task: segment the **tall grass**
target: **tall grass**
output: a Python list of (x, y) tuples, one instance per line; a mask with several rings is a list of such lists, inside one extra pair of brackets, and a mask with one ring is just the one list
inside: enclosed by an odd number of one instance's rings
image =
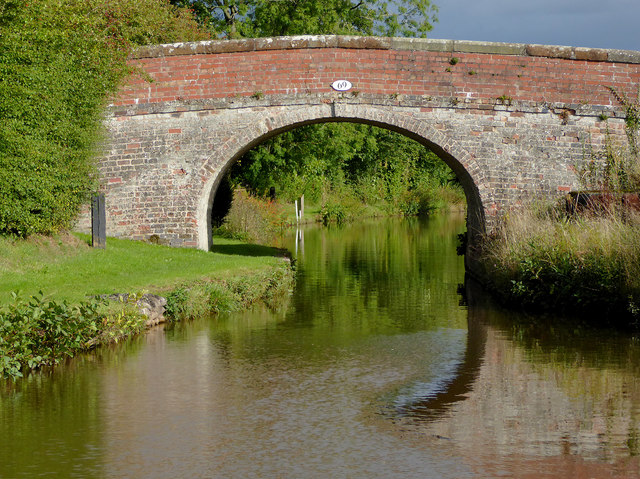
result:
[(281, 233), (287, 225), (287, 218), (282, 205), (274, 201), (260, 198), (252, 195), (242, 188), (238, 188), (233, 191), (232, 204), (221, 226), (214, 229), (214, 234), (246, 242), (267, 244), (271, 243), (274, 237)]
[(640, 215), (635, 213), (620, 214), (616, 211), (602, 212), (597, 215), (568, 216), (561, 207), (531, 207), (509, 215), (498, 230), (486, 241), (482, 249), (482, 265), (495, 287), (508, 301), (533, 309), (596, 315), (604, 322), (611, 323), (638, 321), (640, 300)]
[(266, 271), (260, 271), (253, 275), (240, 278), (221, 280), (202, 280), (183, 284), (171, 291), (167, 296), (166, 316), (172, 321), (181, 321), (213, 314), (243, 310), (258, 302), (272, 308), (280, 307), (284, 304), (288, 294), (294, 288), (294, 273), (292, 268), (281, 267)]

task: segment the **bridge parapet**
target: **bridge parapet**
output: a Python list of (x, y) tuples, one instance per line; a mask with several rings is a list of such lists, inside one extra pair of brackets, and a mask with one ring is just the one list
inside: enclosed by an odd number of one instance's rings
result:
[[(268, 97), (269, 104), (353, 100), (361, 93), (377, 103), (393, 100), (408, 106), (436, 107), (440, 103), (493, 105), (518, 102), (522, 108), (566, 108), (573, 111), (590, 105), (597, 116), (605, 108), (609, 117), (620, 113), (606, 87), (613, 87), (628, 95), (633, 95), (640, 80), (637, 73), (640, 62), (640, 52), (553, 46), (422, 39), (329, 36), (301, 36), (176, 44), (146, 47), (137, 51), (133, 61), (141, 66), (149, 76), (130, 81), (114, 102), (112, 110), (116, 115), (169, 111), (175, 102), (188, 109), (241, 107), (249, 100)], [(354, 89), (348, 94), (334, 92), (329, 85), (338, 78), (350, 79)]]
[(146, 46), (138, 49), (131, 56), (136, 59), (169, 56), (204, 54), (231, 53), (257, 51), (323, 48), (366, 49), (383, 50), (444, 52), (447, 53), (478, 53), (504, 55), (515, 55), (550, 58), (627, 63), (640, 63), (640, 52), (627, 50), (590, 48), (550, 45), (490, 42), (459, 40), (412, 38), (344, 36), (334, 35), (306, 35), (298, 36), (230, 40), (219, 40)]

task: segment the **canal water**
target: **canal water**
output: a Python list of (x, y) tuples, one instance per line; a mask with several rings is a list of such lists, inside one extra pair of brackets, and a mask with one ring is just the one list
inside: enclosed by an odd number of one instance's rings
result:
[(297, 257), (298, 283), (287, 304), (277, 311), (260, 309), (156, 329), (136, 339), (77, 358), (50, 374), (34, 374), (15, 385), (4, 384), (0, 390), (0, 478), (320, 478), (640, 478), (640, 344), (629, 334), (592, 330), (560, 318), (550, 323), (543, 318), (522, 317), (493, 306), (482, 291), (464, 278), (463, 258), (456, 256), (457, 235), (465, 229), (460, 215), (439, 215), (426, 220), (379, 220), (338, 228), (309, 228), (285, 241)]

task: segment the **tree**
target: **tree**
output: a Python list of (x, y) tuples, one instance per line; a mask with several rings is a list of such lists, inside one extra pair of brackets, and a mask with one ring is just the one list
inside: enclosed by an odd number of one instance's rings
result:
[(266, 196), (271, 187), (275, 187), (279, 197), (287, 201), (292, 201), (303, 194), (313, 202), (321, 200), (326, 193), (339, 195), (341, 191), (349, 191), (351, 196), (367, 204), (386, 202), (394, 213), (405, 209), (399, 204), (409, 192), (416, 190), (433, 190), (455, 181), (455, 175), (436, 155), (415, 141), (388, 130), (367, 125), (348, 123), (326, 123), (317, 125), (310, 125), (286, 132), (269, 140), (248, 152), (232, 168), (230, 173), (232, 186), (242, 186), (258, 196)]
[(428, 0), (234, 0), (171, 0), (174, 5), (192, 8), (201, 23), (208, 26), (219, 38), (260, 37), (311, 34), (345, 34), (426, 37), (436, 20), (437, 7)]
[(189, 12), (172, 6), (165, 0), (39, 0), (27, 2), (5, 0), (0, 2), (0, 233), (26, 236), (36, 233), (53, 233), (72, 224), (81, 205), (95, 186), (95, 147), (100, 138), (101, 119), (108, 100), (128, 73), (126, 59), (133, 46), (142, 44), (207, 38), (208, 34), (200, 29)]

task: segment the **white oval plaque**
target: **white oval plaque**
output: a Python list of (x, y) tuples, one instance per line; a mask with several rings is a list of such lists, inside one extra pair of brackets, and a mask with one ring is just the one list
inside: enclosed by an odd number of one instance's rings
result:
[(339, 91), (347, 91), (351, 89), (352, 85), (350, 81), (346, 80), (336, 80), (331, 85), (334, 90)]

